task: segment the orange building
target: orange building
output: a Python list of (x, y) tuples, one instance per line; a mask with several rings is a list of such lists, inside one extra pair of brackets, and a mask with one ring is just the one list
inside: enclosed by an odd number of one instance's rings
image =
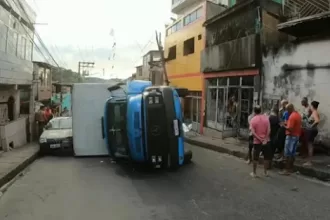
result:
[(201, 52), (205, 47), (205, 29), (202, 24), (210, 17), (219, 12), (224, 7), (211, 1), (199, 0), (172, 0), (172, 12), (178, 15), (178, 19), (166, 28), (166, 32), (164, 52), (166, 59), (166, 67), (170, 85), (177, 87), (186, 88), (191, 92), (189, 97), (185, 100), (184, 105), (185, 118), (189, 118), (193, 122), (193, 127), (196, 126), (195, 130), (200, 131), (201, 121), (204, 107), (202, 90), (203, 92), (203, 74), (201, 70)]

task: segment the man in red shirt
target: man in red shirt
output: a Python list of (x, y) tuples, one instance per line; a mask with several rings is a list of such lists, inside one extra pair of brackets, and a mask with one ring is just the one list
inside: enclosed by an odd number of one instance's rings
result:
[(302, 120), (301, 116), (295, 109), (293, 104), (288, 104), (286, 108), (290, 115), (286, 126), (285, 125), (286, 131), (286, 136), (284, 154), (286, 158), (286, 167), (284, 171), (280, 172), (280, 174), (287, 175), (289, 175), (293, 170), (294, 166), (294, 162), (296, 154), (297, 146), (301, 134), (302, 124)]
[(252, 133), (253, 137), (253, 171), (250, 175), (253, 177), (257, 177), (256, 172), (257, 166), (259, 159), (260, 152), (262, 151), (264, 156), (264, 172), (265, 176), (268, 176), (268, 170), (270, 162), (272, 158), (272, 153), (270, 147), (269, 140), (270, 142), (270, 124), (268, 116), (261, 114), (261, 107), (257, 105), (254, 109), (254, 112), (255, 116), (251, 119), (250, 124), (250, 129)]

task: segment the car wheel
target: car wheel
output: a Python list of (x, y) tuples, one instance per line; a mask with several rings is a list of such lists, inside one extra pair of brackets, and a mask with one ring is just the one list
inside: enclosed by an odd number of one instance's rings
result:
[(44, 149), (42, 148), (40, 148), (39, 151), (39, 156), (44, 156), (46, 153)]

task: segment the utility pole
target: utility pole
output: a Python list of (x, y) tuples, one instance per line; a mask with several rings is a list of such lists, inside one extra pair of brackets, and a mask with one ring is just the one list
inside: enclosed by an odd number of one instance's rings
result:
[(155, 30), (156, 36), (156, 40), (158, 47), (159, 52), (161, 57), (161, 61), (163, 69), (163, 73), (165, 77), (165, 85), (167, 85), (168, 86), (170, 82), (169, 82), (167, 73), (166, 68), (165, 62), (164, 53), (163, 47), (161, 43), (161, 33), (159, 33), (156, 31)]
[(85, 61), (81, 62), (82, 61), (78, 62), (78, 74), (80, 75), (84, 75), (86, 74), (81, 74), (81, 70), (84, 70), (85, 68), (89, 69), (94, 67), (95, 63), (93, 62), (83, 62)]

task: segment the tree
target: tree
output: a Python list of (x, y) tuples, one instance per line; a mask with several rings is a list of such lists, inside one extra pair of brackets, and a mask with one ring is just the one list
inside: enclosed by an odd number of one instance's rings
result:
[(76, 72), (72, 71), (71, 69), (67, 69), (54, 67), (52, 69), (52, 81), (55, 81), (65, 83), (79, 83), (83, 82), (83, 78)]

